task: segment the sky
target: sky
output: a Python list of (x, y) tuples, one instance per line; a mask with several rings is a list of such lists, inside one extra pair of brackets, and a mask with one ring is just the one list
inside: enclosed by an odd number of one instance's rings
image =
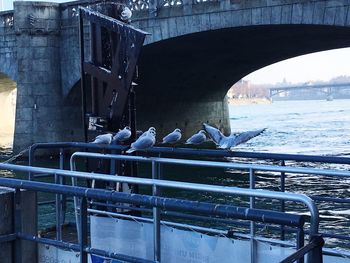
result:
[(258, 84), (273, 84), (281, 82), (285, 79), (287, 82), (296, 83), (320, 80), (327, 81), (334, 77), (342, 75), (350, 76), (350, 48), (341, 48), (343, 49), (338, 49), (314, 53), (297, 57), (279, 62), (254, 72), (244, 77), (245, 80), (249, 80), (253, 83)]
[[(249, 80), (253, 83), (258, 84), (273, 84), (281, 82), (285, 79), (287, 82), (296, 83), (320, 80), (327, 81), (334, 77), (342, 75), (346, 75), (350, 76), (350, 48), (343, 48), (334, 50), (314, 53), (286, 60), (282, 62), (276, 63), (252, 73), (243, 78)], [(0, 10), (8, 10), (13, 9), (13, 0), (0, 0)], [(46, 0), (44, 1), (57, 2), (69, 2), (69, 0)]]

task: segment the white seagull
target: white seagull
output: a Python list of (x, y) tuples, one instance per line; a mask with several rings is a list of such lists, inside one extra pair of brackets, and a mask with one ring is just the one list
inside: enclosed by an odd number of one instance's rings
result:
[(131, 153), (137, 150), (145, 150), (152, 147), (155, 143), (156, 139), (155, 137), (156, 135), (155, 128), (153, 127), (151, 127), (139, 137), (136, 141), (132, 143), (130, 149), (127, 150), (126, 153)]
[(218, 148), (223, 149), (229, 149), (247, 141), (259, 135), (263, 132), (264, 132), (266, 128), (261, 129), (257, 130), (249, 131), (238, 134), (231, 134), (230, 136), (226, 136), (220, 132), (217, 128), (211, 126), (205, 123), (203, 123), (204, 128), (214, 142), (217, 146)]
[(204, 130), (200, 130), (199, 132), (193, 135), (188, 139), (187, 140), (185, 144), (195, 144), (197, 145), (202, 143), (206, 141), (206, 137), (205, 132)]
[(92, 140), (92, 143), (97, 144), (109, 144), (113, 141), (112, 140), (113, 135), (111, 133), (107, 133), (107, 134), (98, 135), (94, 140), (93, 142)]
[(126, 22), (130, 22), (131, 16), (132, 16), (132, 12), (128, 7), (124, 6), (120, 16), (121, 19)]
[(131, 137), (131, 131), (129, 126), (127, 126), (123, 129), (118, 131), (113, 137), (112, 142), (115, 143), (119, 142), (123, 142), (127, 140)]
[(139, 137), (145, 136), (149, 133), (153, 133), (155, 136), (156, 132), (156, 129), (154, 127), (150, 127), (147, 131), (142, 133)]
[(173, 144), (177, 142), (181, 139), (182, 133), (181, 135), (181, 130), (177, 128), (174, 131), (167, 135), (163, 138), (162, 144), (168, 143)]

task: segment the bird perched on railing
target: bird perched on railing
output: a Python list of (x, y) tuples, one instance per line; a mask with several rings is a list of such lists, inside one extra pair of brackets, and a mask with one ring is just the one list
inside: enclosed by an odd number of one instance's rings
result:
[(253, 138), (259, 135), (266, 130), (266, 128), (250, 131), (244, 132), (237, 134), (232, 134), (228, 136), (223, 135), (221, 131), (216, 128), (205, 123), (203, 123), (204, 128), (205, 130), (209, 135), (209, 136), (212, 140), (217, 146), (218, 148), (223, 149), (228, 149), (232, 148)]
[(151, 148), (155, 144), (156, 140), (156, 129), (153, 127), (151, 127), (139, 137), (136, 141), (131, 144), (130, 149), (127, 150), (126, 153), (131, 153), (137, 150), (145, 150)]
[(113, 136), (112, 141), (114, 143), (123, 142), (127, 140), (131, 137), (131, 130), (129, 126), (125, 126), (123, 130), (119, 129), (119, 131)]
[(167, 135), (163, 138), (162, 144), (167, 144), (165, 143), (173, 144), (177, 142), (181, 139), (182, 136), (181, 131), (180, 129), (176, 128), (175, 130)]
[(204, 130), (200, 130), (199, 132), (193, 135), (188, 139), (187, 140), (185, 144), (193, 144), (197, 145), (202, 143), (206, 141), (206, 134)]
[(112, 137), (114, 136), (110, 133), (108, 133), (106, 134), (99, 135), (90, 143), (99, 144), (110, 144), (112, 141)]

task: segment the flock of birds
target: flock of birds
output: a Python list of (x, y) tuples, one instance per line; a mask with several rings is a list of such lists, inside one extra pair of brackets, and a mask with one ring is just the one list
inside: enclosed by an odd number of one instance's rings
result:
[[(226, 136), (218, 129), (205, 123), (203, 125), (203, 129), (186, 140), (185, 144), (199, 145), (208, 140), (206, 134), (208, 134), (210, 140), (214, 142), (218, 148), (223, 149), (230, 149), (255, 137), (261, 134), (266, 128), (262, 129), (244, 132), (237, 134), (233, 134)], [(154, 127), (150, 127), (147, 131), (143, 132), (130, 146), (126, 153), (131, 153), (138, 150), (146, 150), (152, 147), (156, 144), (156, 130)], [(131, 137), (131, 128), (127, 126), (123, 129), (121, 129), (114, 135), (111, 133), (104, 134), (97, 136), (92, 143), (99, 144), (117, 144), (125, 142)], [(164, 137), (161, 144), (174, 144), (180, 141), (182, 136), (180, 129), (176, 128), (175, 130)]]

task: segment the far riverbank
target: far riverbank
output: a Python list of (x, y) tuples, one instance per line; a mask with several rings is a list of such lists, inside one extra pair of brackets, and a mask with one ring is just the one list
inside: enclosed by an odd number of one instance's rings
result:
[(270, 100), (266, 98), (250, 98), (248, 99), (228, 99), (228, 103), (231, 105), (243, 105), (260, 104), (268, 104), (272, 103), (271, 100)]

